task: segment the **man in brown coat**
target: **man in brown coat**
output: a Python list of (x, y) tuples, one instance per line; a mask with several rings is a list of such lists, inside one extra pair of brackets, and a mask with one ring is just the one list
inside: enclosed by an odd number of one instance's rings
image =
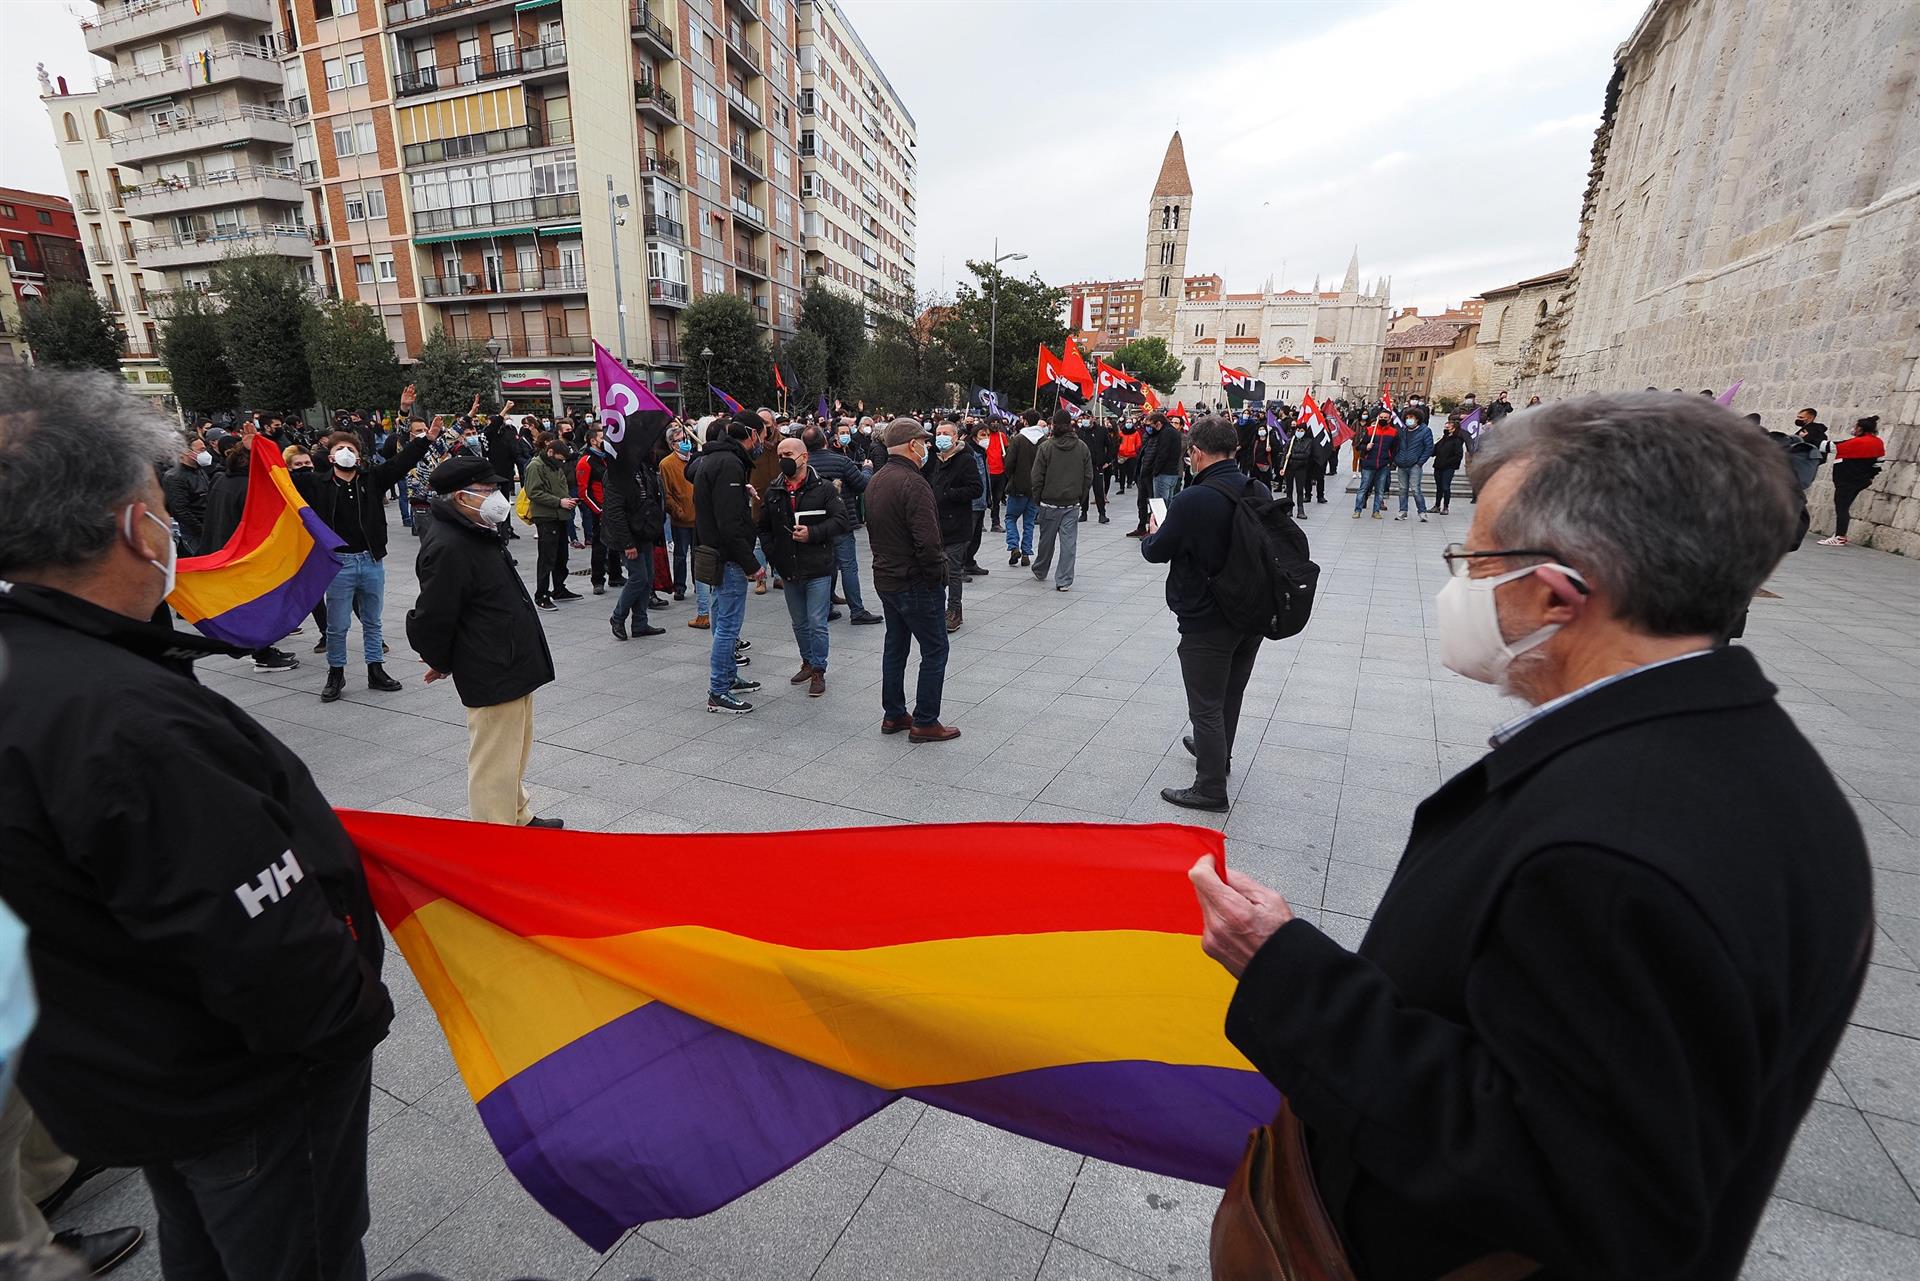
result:
[[(880, 434), (889, 456), (869, 481), (865, 495), (874, 581), (882, 603), (886, 629), (883, 656), (883, 735), (907, 730), (913, 743), (945, 742), (960, 737), (959, 729), (940, 724), (939, 712), (949, 645), (945, 614), (946, 561), (933, 490), (921, 471), (931, 448), (931, 436), (917, 419), (902, 416), (889, 423)], [(920, 644), (920, 659), (915, 707), (910, 717), (905, 704), (904, 678), (910, 642)]]

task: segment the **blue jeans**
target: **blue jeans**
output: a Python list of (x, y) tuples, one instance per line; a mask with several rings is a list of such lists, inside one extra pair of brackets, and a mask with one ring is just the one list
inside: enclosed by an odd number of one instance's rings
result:
[(1421, 485), (1422, 465), (1397, 467), (1401, 488), (1399, 510), (1401, 514), (1406, 514), (1409, 495), (1413, 497), (1420, 515), (1425, 515), (1427, 510)]
[(647, 605), (652, 593), (652, 547), (640, 546), (637, 557), (631, 560), (626, 559), (624, 549), (608, 553), (625, 569), (625, 578), (611, 617), (611, 621), (624, 622), (630, 615), (636, 629), (649, 626)]
[(1362, 484), (1356, 499), (1354, 511), (1358, 512), (1363, 509), (1369, 494), (1374, 496), (1374, 509), (1377, 513), (1385, 508), (1385, 495), (1382, 487), (1384, 480), (1391, 475), (1391, 468), (1368, 468), (1361, 468)]
[(860, 574), (856, 541), (853, 535), (848, 534), (835, 541), (834, 549), (841, 589), (852, 613), (857, 614), (866, 612), (860, 585)]
[(1176, 473), (1156, 475), (1152, 478), (1151, 493), (1152, 497), (1164, 500), (1169, 500), (1177, 494), (1180, 486), (1180, 476)]
[(686, 528), (674, 527), (671, 531), (672, 563), (673, 578), (676, 593), (684, 593), (687, 586), (688, 563), (694, 543), (695, 530), (690, 527)]
[(1029, 556), (1033, 553), (1038, 511), (1037, 501), (1031, 496), (1009, 494), (1006, 498), (1004, 525), (1007, 549), (1011, 552), (1018, 551)]
[(358, 616), (361, 622), (365, 660), (369, 665), (383, 662), (383, 640), (381, 620), (384, 594), (384, 565), (369, 552), (338, 552), (343, 567), (326, 589), (327, 621), (326, 640), (328, 665), (336, 668), (345, 667), (347, 654), (347, 632), (353, 617)]
[(725, 566), (722, 585), (712, 590), (710, 613), (712, 644), (710, 655), (710, 693), (716, 695), (730, 692), (738, 671), (736, 645), (744, 620), (748, 587), (747, 577), (738, 564), (730, 562)]
[(1457, 468), (1450, 468), (1446, 469), (1436, 468), (1435, 473), (1437, 502), (1443, 506), (1450, 507), (1453, 483)]
[(803, 660), (821, 674), (827, 671), (829, 643), (827, 620), (831, 599), (833, 578), (831, 574), (801, 581), (785, 577), (783, 588), (796, 642)]
[(919, 644), (920, 656), (913, 724), (924, 727), (938, 723), (949, 645), (945, 624), (945, 587), (920, 585), (898, 592), (880, 592), (885, 620), (882, 691), (883, 713), (888, 719), (897, 721), (908, 717), (903, 680), (911, 641)]

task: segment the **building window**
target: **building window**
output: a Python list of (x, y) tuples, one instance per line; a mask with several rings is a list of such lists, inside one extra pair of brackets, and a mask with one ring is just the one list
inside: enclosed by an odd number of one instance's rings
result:
[(357, 12), (358, 0), (332, 0), (332, 5), (334, 16), (347, 16)]
[(373, 280), (373, 269), (371, 261), (366, 258), (354, 258), (355, 275), (357, 283), (364, 285), (371, 284)]
[[(44, 210), (36, 211), (38, 222), (43, 225), (52, 225), (54, 221), (51, 212)], [(1542, 315), (1544, 315), (1545, 305), (1543, 301), (1542, 306)]]
[(696, 116), (711, 125), (717, 125), (717, 96), (713, 89), (703, 84), (696, 82), (694, 90), (694, 106)]
[(1163, 275), (1159, 280), (1159, 295), (1164, 298), (1169, 296), (1170, 284), (1170, 277)]
[(367, 82), (367, 69), (366, 58), (364, 54), (351, 54), (346, 57), (345, 64), (347, 83), (352, 86), (364, 86)]
[(386, 282), (393, 282), (397, 280), (397, 270), (395, 256), (390, 254), (376, 256), (375, 261), (377, 279)]
[(323, 61), (323, 68), (327, 90), (336, 91), (343, 89), (346, 83), (343, 62), (339, 57)]
[(81, 140), (79, 130), (76, 119), (73, 114), (69, 112), (64, 115), (64, 127), (66, 140), (70, 142), (77, 142)]
[(1200, 377), (1201, 358), (1195, 357), (1193, 364), (1193, 372), (1192, 377), (1195, 382), (1199, 381)]
[(1237, 323), (1235, 327), (1235, 336), (1245, 336), (1246, 327), (1244, 323)]

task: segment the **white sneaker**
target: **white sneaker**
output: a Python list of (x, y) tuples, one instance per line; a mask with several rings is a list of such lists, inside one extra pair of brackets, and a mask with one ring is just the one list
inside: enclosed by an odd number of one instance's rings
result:
[(1835, 535), (1818, 541), (1818, 545), (1834, 547), (1845, 546), (1849, 546), (1849, 540), (1843, 536)]
[(1418, 519), (1420, 523), (1428, 523), (1428, 518), (1425, 514), (1421, 514)]

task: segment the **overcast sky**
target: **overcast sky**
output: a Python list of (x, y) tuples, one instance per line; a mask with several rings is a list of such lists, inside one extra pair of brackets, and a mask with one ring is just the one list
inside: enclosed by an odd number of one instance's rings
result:
[[(969, 258), (989, 257), (995, 235), (1051, 283), (1140, 275), (1148, 197), (1171, 131), (1180, 128), (1195, 192), (1188, 272), (1221, 272), (1232, 291), (1337, 283), (1357, 242), (1363, 279), (1391, 274), (1394, 302), (1431, 308), (1571, 262), (1580, 198), (1613, 50), (1637, 22), (1645, 0), (1588, 0), (1580, 4), (1496, 0), (839, 0), (916, 119), (919, 145), (918, 271), (923, 291), (948, 292)], [(81, 0), (0, 0), (0, 185), (59, 192), (65, 183), (37, 95), (34, 63), (85, 85), (100, 67), (81, 43), (77, 20), (96, 7)]]

